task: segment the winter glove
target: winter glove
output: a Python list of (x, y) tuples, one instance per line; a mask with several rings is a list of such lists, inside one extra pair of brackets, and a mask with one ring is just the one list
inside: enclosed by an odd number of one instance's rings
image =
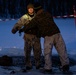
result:
[(21, 29), (20, 28), (19, 33), (23, 32), (23, 29)]
[(23, 31), (23, 29), (20, 29), (19, 32), (19, 36), (21, 36), (21, 34)]
[(19, 30), (19, 27), (14, 28), (16, 29), (13, 28), (11, 32), (14, 34)]
[(11, 32), (14, 34), (18, 31), (14, 29), (13, 28)]

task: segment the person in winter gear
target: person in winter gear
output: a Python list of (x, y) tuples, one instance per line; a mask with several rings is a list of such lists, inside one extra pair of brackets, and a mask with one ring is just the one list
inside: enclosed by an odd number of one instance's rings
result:
[[(25, 55), (26, 69), (28, 70), (32, 69), (32, 65), (30, 55), (31, 57), (31, 51), (33, 47), (34, 56), (35, 60), (36, 69), (39, 69), (41, 66), (41, 60), (40, 62), (41, 54), (41, 49), (40, 38), (36, 36), (36, 31), (37, 30), (34, 29), (30, 30), (25, 34), (24, 35), (23, 39), (24, 37), (24, 49)], [(27, 7), (28, 13), (24, 14), (14, 26), (12, 30), (13, 35), (14, 34), (21, 29), (24, 25), (24, 23), (27, 27), (27, 25), (35, 16), (36, 15), (34, 11), (34, 7), (33, 4), (28, 4)], [(32, 35), (31, 33), (32, 31)]]
[[(28, 26), (24, 26), (23, 31), (24, 29), (25, 34), (28, 30), (35, 29), (36, 29), (37, 32), (38, 30), (37, 35), (37, 36), (45, 38), (44, 39), (44, 53), (45, 63), (43, 72), (48, 72), (46, 73), (52, 72), (52, 59), (51, 61), (52, 55), (52, 49), (54, 45), (59, 55), (61, 63), (62, 68), (63, 70), (65, 65), (66, 67), (68, 68), (64, 69), (68, 71), (69, 69), (69, 60), (68, 55), (66, 50), (66, 46), (62, 36), (58, 27), (55, 23), (51, 14), (50, 14), (46, 11), (45, 11), (41, 8), (40, 4), (36, 4), (35, 7), (37, 13), (35, 17), (26, 25)], [(68, 66), (66, 66), (67, 64)]]

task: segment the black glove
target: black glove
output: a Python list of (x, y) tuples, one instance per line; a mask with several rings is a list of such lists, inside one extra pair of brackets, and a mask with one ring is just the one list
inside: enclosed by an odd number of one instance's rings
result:
[(19, 33), (23, 32), (23, 29), (21, 29), (20, 28)]
[(11, 32), (14, 34), (18, 31), (14, 29), (13, 28)]
[(21, 36), (21, 34), (23, 31), (23, 29), (20, 29), (19, 32), (19, 36)]
[(19, 30), (19, 29), (18, 25), (15, 29), (13, 28), (11, 32), (14, 34)]

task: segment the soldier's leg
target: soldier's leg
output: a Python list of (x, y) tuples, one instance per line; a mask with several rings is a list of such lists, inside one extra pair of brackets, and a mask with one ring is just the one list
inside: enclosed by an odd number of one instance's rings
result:
[(48, 70), (51, 69), (52, 69), (52, 59), (51, 61), (52, 54), (53, 42), (53, 37), (48, 37), (47, 35), (44, 39), (44, 53), (45, 63), (44, 68)]
[(69, 61), (68, 56), (66, 49), (66, 46), (64, 41), (60, 33), (59, 33), (55, 35), (55, 41), (54, 39), (56, 49), (60, 57), (61, 65), (64, 66), (65, 65), (69, 65)]
[(24, 48), (25, 56), (25, 60), (26, 66), (31, 67), (32, 67), (31, 58), (30, 59), (31, 53), (31, 45), (30, 41), (26, 40), (25, 39)]
[(35, 61), (36, 68), (38, 68), (41, 64), (41, 59), (40, 61), (41, 57), (41, 47), (40, 38), (35, 37), (33, 47), (33, 49)]

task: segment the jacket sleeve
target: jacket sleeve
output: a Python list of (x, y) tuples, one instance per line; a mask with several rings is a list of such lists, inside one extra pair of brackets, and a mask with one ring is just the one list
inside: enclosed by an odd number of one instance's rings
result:
[(22, 16), (14, 26), (13, 29), (19, 28), (18, 29), (18, 30), (22, 28), (23, 27), (26, 20), (25, 20)]
[(14, 34), (24, 26), (24, 24), (27, 24), (29, 20), (28, 21), (28, 16), (26, 14), (22, 16), (14, 26), (15, 27), (13, 27), (11, 32), (14, 33)]

